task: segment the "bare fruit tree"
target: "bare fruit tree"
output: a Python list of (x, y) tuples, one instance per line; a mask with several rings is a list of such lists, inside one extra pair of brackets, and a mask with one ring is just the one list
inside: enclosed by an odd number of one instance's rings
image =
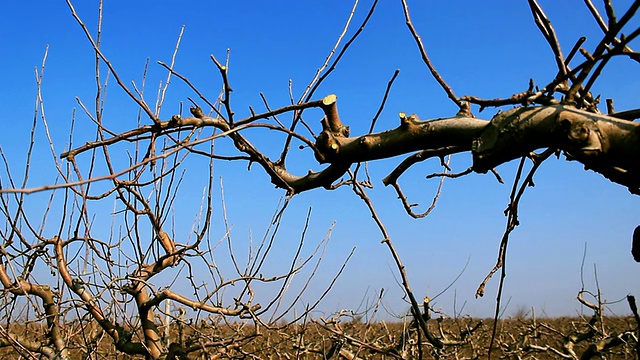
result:
[[(367, 25), (378, 4), (374, 1), (361, 24), (353, 25), (351, 16), (328, 58), (296, 102), (273, 109), (264, 97), (263, 112), (253, 110), (243, 118), (235, 108), (228, 60), (211, 57), (222, 85), (219, 97), (211, 100), (191, 82), (173, 62), (159, 64), (168, 72), (166, 84), (160, 88), (154, 106), (145, 101), (144, 86), (128, 85), (101, 48), (102, 1), (97, 30), (89, 30), (69, 0), (67, 4), (95, 55), (96, 96), (94, 105), (79, 102), (82, 115), (95, 125), (95, 137), (76, 146), (71, 135), (68, 149), (58, 155), (56, 182), (36, 188), (24, 186), (34, 170), (30, 165), (36, 154), (29, 151), (23, 176), (11, 172), (7, 161), (0, 182), (0, 202), (5, 224), (2, 234), (0, 278), (5, 293), (0, 310), (5, 320), (0, 328), (0, 344), (25, 358), (88, 358), (111, 351), (153, 359), (195, 356), (260, 358), (259, 346), (278, 352), (282, 343), (300, 354), (357, 358), (344, 344), (365, 348), (370, 352), (393, 358), (423, 357), (423, 350), (442, 355), (443, 349), (459, 346), (481, 325), (471, 323), (453, 339), (430, 327), (430, 299), (416, 299), (401, 257), (367, 193), (372, 184), (365, 163), (409, 153), (381, 182), (394, 188), (407, 213), (414, 218), (427, 216), (432, 208), (418, 214), (398, 181), (415, 164), (433, 158), (439, 159), (443, 171), (429, 176), (443, 179), (490, 172), (502, 183), (495, 167), (514, 160), (520, 161), (506, 212), (508, 218), (497, 262), (475, 293), (482, 297), (486, 282), (503, 267), (510, 232), (519, 224), (518, 205), (539, 166), (550, 157), (561, 154), (636, 194), (640, 194), (640, 124), (633, 121), (640, 116), (640, 108), (616, 112), (612, 98), (601, 111), (601, 96), (592, 94), (591, 88), (615, 57), (640, 63), (640, 53), (631, 48), (640, 33), (635, 16), (640, 0), (621, 12), (606, 0), (603, 15), (590, 0), (584, 2), (603, 34), (594, 49), (583, 48), (584, 38), (578, 39), (563, 53), (554, 26), (536, 0), (526, 1), (536, 24), (553, 53), (550, 63), (557, 74), (540, 87), (533, 83), (505, 98), (486, 99), (470, 95), (458, 96), (437, 69), (411, 20), (408, 2), (401, 0), (406, 23), (422, 61), (458, 110), (441, 118), (424, 120), (401, 112), (398, 127), (374, 133), (375, 117), (368, 133), (352, 134), (340, 116), (337, 95), (317, 95), (316, 91)], [(318, 272), (330, 234), (307, 246), (307, 223), (300, 226), (301, 236), (278, 274), (263, 274), (264, 265), (270, 260), (289, 200), (300, 192), (331, 190), (346, 186), (366, 204), (395, 263), (414, 319), (410, 330), (402, 331), (402, 342), (414, 336), (421, 345), (414, 352), (401, 350), (397, 345), (381, 346), (379, 341), (352, 337), (336, 319), (313, 319), (310, 314), (344, 269), (343, 264), (318, 298), (308, 303), (302, 312), (293, 311)], [(260, 241), (249, 243), (247, 256), (241, 256), (224, 210), (225, 203), (214, 204), (216, 188), (214, 164), (220, 161), (243, 162), (263, 170), (284, 195)], [(111, 131), (103, 106), (107, 81), (114, 82), (139, 108), (138, 119), (125, 131)], [(169, 118), (160, 117), (168, 85), (177, 78), (191, 90), (183, 99), (191, 104), (187, 116), (179, 112)], [(182, 197), (186, 167), (208, 168), (208, 176), (201, 181), (201, 202), (190, 203)], [(332, 344), (305, 344), (302, 334), (288, 333), (300, 321), (310, 321), (331, 334)], [(251, 132), (262, 130), (282, 134), (280, 154), (269, 155), (251, 141)], [(287, 170), (294, 146), (307, 151), (309, 171), (300, 175)], [(473, 166), (461, 173), (452, 173), (447, 161), (449, 154), (469, 153)], [(41, 97), (43, 62), (37, 77), (38, 99), (34, 119), (48, 126)], [(266, 330), (281, 336), (279, 342), (254, 346)], [(306, 112), (319, 110), (323, 116), (319, 126), (306, 122)], [(175, 207), (186, 208), (194, 222), (186, 224), (175, 213)], [(34, 200), (47, 204), (37, 217), (28, 208)], [(231, 272), (225, 272), (218, 262), (220, 252), (226, 252)], [(214, 239), (211, 229), (216, 220), (225, 230), (224, 236)], [(491, 118), (481, 118), (478, 113), (489, 108), (503, 109)], [(576, 357), (575, 352), (548, 349), (536, 350)], [(255, 302), (257, 291), (269, 294), (266, 301)], [(601, 333), (592, 342), (616, 340)], [(358, 28), (348, 40), (344, 35), (349, 26)], [(632, 331), (624, 334), (624, 341), (638, 340)], [(223, 209), (217, 220), (213, 216), (215, 206)], [(289, 123), (280, 120), (284, 113), (292, 117)], [(600, 316), (601, 307), (596, 303), (593, 310)], [(49, 138), (51, 152), (55, 153), (53, 139)], [(388, 85), (385, 100), (396, 77)]]

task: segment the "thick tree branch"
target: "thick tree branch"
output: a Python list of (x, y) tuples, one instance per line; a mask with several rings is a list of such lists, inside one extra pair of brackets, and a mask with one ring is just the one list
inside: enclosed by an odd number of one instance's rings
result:
[(627, 186), (632, 193), (636, 194), (640, 192), (639, 166), (636, 160), (640, 154), (640, 140), (638, 133), (640, 124), (622, 120), (605, 115), (591, 113), (566, 106), (551, 106), (513, 109), (495, 116), (479, 138), (475, 140), (473, 149), (474, 163), (474, 171), (485, 172), (498, 165), (522, 156), (541, 148), (555, 148), (564, 151), (569, 160), (576, 160), (584, 164), (586, 168), (600, 173), (612, 181)]
[(450, 147), (451, 153), (470, 150), (473, 155), (473, 171), (486, 172), (499, 165), (526, 155), (540, 148), (556, 148), (564, 151), (569, 159), (580, 161), (587, 168), (600, 173), (612, 181), (626, 186), (634, 193), (640, 192), (640, 181), (636, 175), (640, 170), (636, 160), (640, 154), (639, 124), (600, 114), (596, 114), (561, 105), (533, 107), (520, 107), (498, 114), (490, 121), (467, 117), (457, 117), (420, 121), (415, 116), (407, 117), (401, 114), (401, 124), (398, 128), (380, 133), (347, 138), (331, 136), (325, 132), (319, 136), (316, 145), (326, 162), (343, 164), (380, 159), (420, 150), (434, 150)]

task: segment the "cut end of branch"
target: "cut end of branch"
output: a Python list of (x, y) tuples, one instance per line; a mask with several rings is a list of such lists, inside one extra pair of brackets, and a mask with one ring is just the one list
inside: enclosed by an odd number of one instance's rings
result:
[(332, 94), (328, 95), (322, 99), (322, 102), (324, 106), (328, 106), (333, 104), (337, 102), (337, 97), (335, 94)]

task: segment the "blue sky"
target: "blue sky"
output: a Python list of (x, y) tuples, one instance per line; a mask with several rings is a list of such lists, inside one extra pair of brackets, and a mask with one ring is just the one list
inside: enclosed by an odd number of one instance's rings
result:
[[(263, 92), (273, 108), (289, 104), (288, 81), (297, 99), (334, 44), (353, 4), (337, 0), (320, 3), (295, 1), (126, 1), (105, 1), (102, 49), (126, 83), (140, 84), (146, 59), (150, 59), (147, 99), (153, 105), (158, 83), (167, 77), (157, 61), (169, 62), (182, 24), (186, 26), (175, 68), (213, 99), (221, 88), (219, 76), (208, 55), (223, 59), (231, 49), (230, 75), (236, 117), (249, 116), (248, 106), (263, 110), (259, 92)], [(521, 226), (514, 232), (509, 248), (505, 302), (510, 301), (506, 314), (521, 307), (535, 307), (537, 315), (572, 315), (580, 311), (575, 297), (581, 286), (580, 267), (586, 246), (586, 288), (595, 291), (594, 266), (604, 298), (615, 301), (640, 290), (639, 266), (630, 255), (631, 234), (640, 221), (638, 199), (619, 186), (562, 158), (548, 160), (536, 176), (536, 187), (528, 190), (521, 206)], [(490, 282), (485, 298), (473, 299), (476, 288), (494, 264), (506, 219), (503, 215), (516, 165), (507, 164), (497, 169), (508, 184), (500, 185), (489, 175), (474, 174), (446, 182), (435, 213), (417, 221), (406, 215), (392, 188), (385, 188), (380, 180), (403, 159), (399, 158), (369, 164), (375, 188), (370, 193), (405, 263), (417, 297), (433, 296), (447, 287), (469, 261), (463, 275), (435, 304), (447, 314), (457, 311), (476, 316), (492, 315), (497, 279)], [(91, 48), (63, 0), (43, 2), (8, 2), (0, 13), (0, 45), (5, 53), (0, 59), (0, 145), (17, 173), (26, 151), (35, 98), (34, 68), (40, 65), (46, 45), (49, 49), (43, 88), (45, 107), (57, 153), (65, 150), (73, 108), (78, 109), (76, 96), (90, 105), (95, 95), (94, 62)], [(504, 97), (525, 90), (531, 77), (542, 87), (556, 75), (552, 53), (535, 27), (525, 1), (410, 1), (414, 22), (435, 65), (459, 96)], [(401, 71), (375, 130), (397, 127), (398, 112), (415, 113), (422, 119), (452, 116), (457, 110), (424, 67), (403, 19), (400, 1), (381, 0), (371, 22), (332, 75), (317, 92), (315, 98), (337, 93), (340, 115), (355, 135), (366, 132), (388, 82), (396, 68)], [(317, 189), (295, 197), (289, 209), (272, 263), (286, 259), (302, 228), (307, 208), (314, 207), (309, 242), (319, 241), (332, 223), (336, 222), (316, 290), (320, 292), (352, 247), (357, 248), (343, 275), (320, 309), (327, 311), (358, 307), (363, 298), (373, 301), (382, 287), (387, 291), (383, 303), (398, 314), (406, 310), (391, 257), (365, 207), (348, 188), (331, 191)], [(237, 249), (248, 245), (249, 231), (258, 239), (283, 192), (270, 184), (266, 175), (257, 166), (248, 171), (244, 163), (217, 163), (216, 174), (223, 179)], [(586, 34), (588, 50), (600, 39), (599, 29), (580, 0), (540, 2), (554, 24), (566, 54), (578, 37)], [(640, 79), (637, 65), (615, 60), (593, 89), (604, 98), (612, 97), (618, 110), (637, 108)], [(135, 105), (110, 81), (104, 118), (110, 129), (122, 131), (137, 126)], [(428, 207), (438, 182), (424, 176), (440, 170), (435, 161), (417, 165), (400, 180), (412, 199)], [(52, 183), (51, 157), (43, 137), (39, 139), (35, 163), (41, 170), (31, 176), (29, 187)], [(179, 103), (195, 95), (174, 77), (161, 116), (166, 119), (179, 111)], [(75, 8), (93, 32), (96, 25), (97, 1), (77, 1)], [(78, 111), (74, 140), (77, 145), (93, 138), (91, 122)], [(280, 149), (272, 134), (257, 133), (248, 137), (274, 157)], [(321, 168), (308, 153), (295, 153), (289, 168), (300, 171)], [(450, 164), (458, 172), (470, 166), (470, 154), (455, 155)], [(201, 187), (186, 185), (180, 194), (199, 202)], [(350, 34), (368, 11), (369, 1), (360, 3)], [(206, 162), (200, 160), (187, 171), (195, 179), (206, 171)], [(624, 303), (610, 306), (617, 315), (629, 313)], [(307, 121), (318, 127), (319, 115), (309, 112)], [(613, 1), (620, 15), (629, 1)], [(475, 115), (489, 119), (496, 111), (489, 109), (480, 114)], [(193, 215), (185, 210), (187, 219), (175, 220), (188, 226)], [(34, 195), (30, 201), (36, 205), (40, 198)], [(218, 220), (214, 232), (222, 231)]]

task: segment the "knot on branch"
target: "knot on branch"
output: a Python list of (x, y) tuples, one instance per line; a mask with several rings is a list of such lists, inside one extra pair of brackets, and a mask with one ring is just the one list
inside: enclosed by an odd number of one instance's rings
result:
[(606, 151), (606, 143), (600, 130), (594, 121), (586, 120), (575, 120), (559, 117), (559, 127), (561, 132), (564, 136), (564, 149), (569, 159), (578, 158), (582, 159), (596, 156)]
[(537, 115), (535, 108), (518, 107), (504, 112), (498, 112), (480, 134), (474, 139), (472, 144), (473, 162), (473, 167), (475, 171), (484, 173), (500, 164), (528, 153), (530, 150), (526, 148), (526, 143), (522, 141), (526, 133), (524, 128), (526, 124), (531, 123), (533, 118)]
[(316, 140), (316, 147), (319, 151), (315, 153), (316, 160), (321, 163), (329, 162), (331, 158), (335, 157), (338, 153), (340, 148), (339, 144), (336, 140), (334, 135), (330, 130), (324, 129), (318, 136)]

